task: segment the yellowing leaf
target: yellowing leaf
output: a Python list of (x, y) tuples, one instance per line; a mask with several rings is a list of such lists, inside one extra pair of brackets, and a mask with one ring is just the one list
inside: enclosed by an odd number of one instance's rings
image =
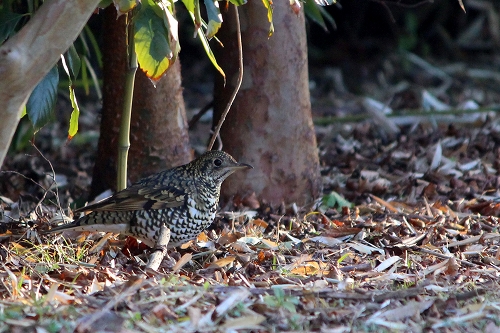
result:
[(262, 0), (263, 3), (265, 7), (268, 11), (267, 16), (270, 23), (270, 26), (268, 34), (269, 37), (273, 35), (274, 31), (273, 18), (273, 4), (272, 0)]
[(329, 271), (327, 269), (328, 265), (324, 263), (315, 261), (308, 261), (310, 262), (303, 263), (289, 271), (293, 274), (305, 276), (317, 275), (319, 274), (324, 275), (328, 274)]
[(165, 73), (172, 62), (170, 59), (175, 58), (169, 42), (169, 32), (165, 24), (166, 19), (157, 15), (163, 13), (162, 9), (152, 0), (143, 0), (141, 9), (134, 18), (134, 35), (135, 49), (140, 67), (151, 80), (158, 81)]
[(68, 140), (71, 140), (78, 131), (78, 124), (80, 112), (78, 104), (75, 95), (74, 90), (72, 86), (69, 87), (70, 93), (70, 99), (72, 106), (73, 110), (71, 114), (70, 120), (70, 124), (68, 132)]

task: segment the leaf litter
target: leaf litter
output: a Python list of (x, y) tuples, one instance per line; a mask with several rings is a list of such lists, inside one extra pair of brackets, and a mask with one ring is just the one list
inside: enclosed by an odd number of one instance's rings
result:
[(498, 144), (495, 138), (500, 129), (498, 120), (494, 119), (477, 127), (453, 125), (436, 128), (422, 124), (412, 133), (389, 142), (376, 141), (375, 126), (355, 125), (347, 137), (357, 150), (327, 147), (343, 143), (334, 137), (322, 137), (325, 195), (313, 209), (293, 211), (292, 207), (271, 207), (259, 202), (260, 207), (241, 214), (221, 212), (215, 223), (194, 242), (170, 252), (157, 272), (143, 272), (142, 267), (147, 258), (145, 248), (135, 242), (100, 233), (92, 234), (71, 233), (53, 236), (40, 235), (55, 220), (64, 218), (49, 193), (45, 201), (2, 200), (4, 219), (1, 240), (0, 326), (8, 330), (98, 332), (252, 331), (257, 332), (295, 330), (320, 332), (383, 329), (393, 331), (497, 330), (500, 307), (500, 237), (497, 213), (500, 201), (498, 190)]
[[(311, 209), (294, 206), (271, 207), (252, 196), (224, 206), (212, 226), (195, 241), (170, 251), (157, 272), (143, 271), (148, 249), (133, 239), (102, 233), (67, 233), (45, 237), (41, 232), (60, 221), (72, 218), (69, 207), (86, 196), (94, 148), (89, 142), (77, 149), (60, 149), (46, 160), (38, 155), (18, 155), (7, 161), (7, 169), (18, 171), (1, 173), (0, 274), (0, 332), (270, 332), (293, 331), (335, 332), (388, 331), (409, 332), (498, 332), (500, 328), (500, 243), (498, 217), (500, 213), (500, 121), (495, 112), (500, 97), (495, 89), (479, 94), (489, 86), (483, 80), (499, 80), (484, 73), (451, 66), (442, 69), (408, 53), (407, 60), (419, 68), (421, 92), (401, 79), (366, 98), (352, 98), (345, 87), (337, 92), (336, 109), (356, 115), (351, 109), (365, 109), (370, 116), (362, 115), (363, 122), (327, 122), (316, 112), (317, 131), (325, 195)], [(474, 76), (473, 85), (450, 97), (458, 109), (472, 112), (453, 114), (454, 108), (442, 101), (443, 91), (457, 88), (456, 74)], [(397, 61), (391, 58), (387, 73), (380, 73), (383, 82), (390, 84), (389, 72), (399, 73)], [(426, 111), (419, 114), (397, 114), (398, 109), (414, 108), (415, 100)], [(46, 162), (60, 159), (56, 173)], [(49, 143), (52, 133), (47, 135), (41, 130), (39, 136)], [(324, 101), (312, 99), (318, 111)], [(387, 99), (391, 93), (392, 103), (379, 102)], [(332, 94), (315, 93), (331, 99)], [(439, 86), (431, 87), (437, 77)]]

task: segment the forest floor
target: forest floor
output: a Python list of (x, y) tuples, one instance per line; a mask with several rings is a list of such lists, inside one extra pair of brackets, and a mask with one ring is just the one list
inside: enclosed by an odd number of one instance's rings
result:
[[(61, 218), (60, 208), (75, 202), (83, 203), (90, 183), (97, 129), (95, 108), (88, 104), (88, 115), (82, 114), (82, 132), (70, 143), (65, 145), (65, 122), (52, 124), (38, 134), (35, 142), (40, 151), (16, 141), (19, 153), (10, 155), (1, 174), (0, 275), (0, 332), (189, 332), (222, 331), (273, 332), (296, 331), (336, 332), (394, 331), (403, 332), (500, 332), (500, 238), (498, 217), (500, 212), (500, 119), (497, 115), (500, 103), (500, 55), (448, 64), (398, 53), (359, 67), (358, 91), (352, 93), (341, 68), (311, 68), (311, 90), (325, 196), (311, 210), (293, 206), (271, 207), (253, 197), (237, 207), (223, 207), (213, 225), (194, 242), (172, 251), (157, 272), (142, 272), (146, 251), (131, 240), (108, 235), (71, 233), (47, 236), (40, 233)], [(202, 108), (189, 100), (209, 101), (210, 89), (186, 87), (186, 94), (203, 94), (203, 98), (187, 98), (189, 110)], [(193, 137), (206, 136), (209, 119), (202, 120)]]

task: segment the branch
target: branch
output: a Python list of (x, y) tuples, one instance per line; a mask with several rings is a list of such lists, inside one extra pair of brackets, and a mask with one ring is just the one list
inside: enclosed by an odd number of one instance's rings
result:
[(237, 36), (238, 49), (239, 71), (236, 86), (226, 107), (220, 118), (218, 123), (214, 131), (213, 135), (209, 144), (207, 150), (212, 150), (215, 141), (218, 136), (223, 123), (230, 109), (241, 86), (242, 81), (243, 77), (243, 58), (242, 49), (241, 30), (239, 17), (238, 10), (237, 6), (233, 5), (234, 6), (235, 16), (236, 32)]
[(0, 47), (0, 104), (2, 108), (2, 121), (0, 125), (0, 166), (2, 165), (9, 147), (20, 117), (22, 109), (32, 91), (38, 83), (58, 61), (61, 54), (67, 50), (79, 34), (101, 0), (46, 0), (30, 21), (15, 35)]

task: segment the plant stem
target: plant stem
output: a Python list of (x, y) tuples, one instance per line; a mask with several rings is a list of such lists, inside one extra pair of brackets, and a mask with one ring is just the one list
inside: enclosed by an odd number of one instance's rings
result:
[(130, 127), (132, 107), (134, 88), (135, 76), (138, 66), (134, 43), (133, 23), (131, 21), (131, 14), (129, 13), (127, 23), (128, 50), (127, 54), (129, 66), (125, 81), (125, 90), (119, 137), (118, 158), (117, 181), (117, 192), (127, 187), (127, 167), (128, 153), (130, 145)]
[(237, 36), (238, 49), (239, 71), (236, 86), (224, 111), (221, 116), (208, 146), (207, 150), (212, 150), (215, 141), (219, 133), (223, 123), (230, 109), (241, 86), (242, 81), (243, 77), (243, 58), (242, 49), (241, 30), (238, 10), (237, 6), (233, 5), (235, 13), (235, 20)]

